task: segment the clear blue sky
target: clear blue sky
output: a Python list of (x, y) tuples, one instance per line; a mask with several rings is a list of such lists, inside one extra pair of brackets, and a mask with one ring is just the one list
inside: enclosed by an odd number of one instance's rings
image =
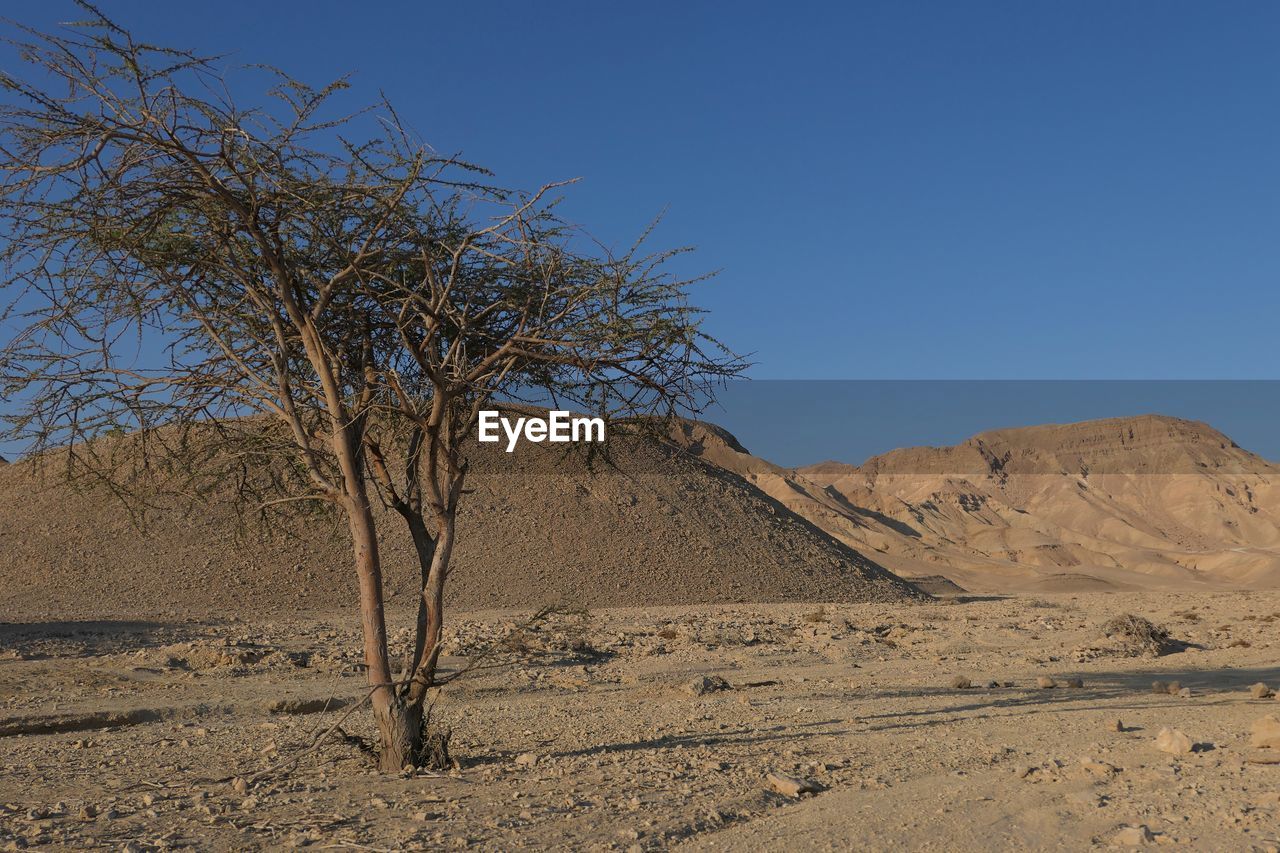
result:
[[(723, 272), (702, 294), (712, 332), (754, 357), (756, 378), (1276, 378), (1280, 304), (1280, 4), (1265, 2), (878, 2), (874, 3), (284, 2), (103, 2), (104, 10), (149, 40), (232, 54), (228, 63), (269, 62), (316, 83), (352, 70), (358, 98), (384, 90), (407, 121), (435, 146), (490, 166), (505, 183), (524, 186), (581, 176), (567, 210), (599, 237), (622, 244), (665, 208), (661, 243), (698, 245), (697, 266)], [(70, 2), (6, 2), (4, 13), (39, 27), (76, 16)]]

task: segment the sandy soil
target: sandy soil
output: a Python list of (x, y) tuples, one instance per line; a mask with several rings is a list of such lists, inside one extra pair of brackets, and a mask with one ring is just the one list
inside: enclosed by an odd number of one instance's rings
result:
[[(306, 845), (377, 849), (427, 848), (712, 849), (1089, 849), (1136, 838), (1150, 845), (1209, 850), (1275, 850), (1280, 843), (1280, 764), (1265, 764), (1280, 751), (1250, 746), (1250, 726), (1280, 705), (1247, 692), (1255, 681), (1280, 686), (1276, 637), (1280, 592), (1187, 596), (1153, 593), (968, 599), (916, 605), (776, 605), (605, 610), (564, 616), (518, 631), (519, 614), (492, 612), (457, 616), (448, 667), (457, 672), (498, 637), (514, 637), (488, 668), (474, 668), (442, 694), (435, 714), (453, 727), (454, 772), (392, 779), (373, 775), (356, 739), (371, 734), (363, 709), (295, 766), (272, 773), (350, 709), (303, 714), (268, 711), (278, 700), (354, 700), (362, 695), (354, 621), (346, 613), (275, 621), (0, 623), (0, 847), (251, 849)], [(1167, 625), (1188, 647), (1157, 658), (1123, 656), (1099, 635), (1104, 620), (1121, 612), (1139, 612)], [(813, 782), (820, 792), (795, 798), (768, 790), (770, 772)], [(1168, 755), (1153, 744), (1164, 726), (1185, 732), (1195, 751)], [(1180, 681), (1190, 696), (1152, 693), (1152, 680)], [(1037, 687), (1041, 677), (1082, 679), (1083, 687)], [(971, 679), (973, 688), (951, 687), (956, 676)]]

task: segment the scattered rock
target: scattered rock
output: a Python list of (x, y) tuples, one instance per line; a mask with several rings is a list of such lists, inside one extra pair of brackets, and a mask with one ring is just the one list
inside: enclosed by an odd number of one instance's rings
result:
[(1274, 691), (1264, 683), (1260, 682), (1253, 684), (1250, 688), (1250, 693), (1253, 699), (1265, 699), (1274, 695)]
[(695, 696), (701, 696), (716, 692), (730, 690), (731, 686), (724, 678), (714, 675), (701, 675), (685, 686), (685, 691)]
[(1269, 714), (1254, 722), (1251, 728), (1251, 747), (1280, 750), (1280, 717)]
[(1132, 847), (1143, 846), (1154, 840), (1154, 836), (1146, 825), (1124, 826), (1113, 836), (1112, 841), (1113, 845)]
[(972, 685), (969, 678), (958, 675), (953, 677), (950, 683), (950, 686), (955, 689), (969, 689)]
[(1178, 755), (1190, 753), (1192, 749), (1192, 742), (1185, 734), (1178, 730), (1166, 728), (1161, 729), (1156, 738), (1154, 744), (1158, 750), (1171, 754)]
[(1119, 772), (1119, 768), (1109, 763), (1086, 756), (1080, 759), (1080, 764), (1083, 770), (1089, 775), (1101, 778), (1107, 778)]
[(1051, 689), (1057, 687), (1057, 682), (1053, 678), (1046, 676), (1039, 676), (1036, 682), (1038, 688), (1043, 689)]
[(784, 796), (798, 798), (806, 794), (816, 794), (821, 790), (821, 786), (811, 780), (793, 777), (771, 771), (766, 775), (766, 780), (770, 789)]

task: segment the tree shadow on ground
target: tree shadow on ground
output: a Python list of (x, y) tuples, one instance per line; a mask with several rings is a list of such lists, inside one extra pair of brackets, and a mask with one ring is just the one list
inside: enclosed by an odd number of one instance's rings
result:
[(20, 659), (33, 659), (67, 657), (83, 657), (128, 652), (189, 639), (200, 632), (198, 626), (185, 623), (170, 623), (140, 620), (59, 620), (44, 622), (0, 622), (0, 652), (10, 652)]
[[(1274, 687), (1280, 684), (1280, 665), (1233, 669), (1189, 667), (1118, 672), (1090, 672), (1081, 675), (1085, 686), (1081, 688), (1038, 688), (1032, 687), (955, 689), (935, 688), (876, 690), (867, 691), (867, 698), (908, 701), (946, 697), (960, 701), (938, 707), (906, 709), (857, 717), (875, 731), (944, 725), (959, 719), (982, 719), (997, 716), (1017, 716), (1024, 712), (1048, 709), (1061, 713), (1138, 710), (1208, 699), (1215, 702), (1258, 706), (1259, 710), (1274, 711), (1276, 700), (1255, 700), (1246, 690), (1250, 684), (1262, 682)], [(1176, 681), (1193, 691), (1191, 699), (1153, 691), (1152, 684), (1157, 681), (1167, 683)]]
[[(551, 751), (547, 754), (554, 758), (567, 758), (609, 755), (647, 750), (707, 747), (722, 745), (760, 745), (779, 741), (794, 742), (814, 737), (850, 734), (846, 728), (835, 730), (826, 727), (847, 725), (845, 718), (783, 725), (777, 725), (764, 728), (743, 726), (733, 729), (702, 733), (686, 733), (665, 735), (642, 739), (603, 744), (577, 749)], [(465, 763), (469, 766), (510, 763), (516, 753), (512, 751), (477, 756)]]

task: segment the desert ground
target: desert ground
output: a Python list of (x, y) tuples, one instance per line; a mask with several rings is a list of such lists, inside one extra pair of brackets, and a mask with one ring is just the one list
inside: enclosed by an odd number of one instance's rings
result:
[[(1280, 644), (1278, 469), (1203, 424), (1162, 417), (985, 433), (957, 447), (899, 451), (861, 465), (783, 469), (751, 455), (725, 430), (691, 421), (664, 445), (624, 439), (599, 469), (537, 455), (516, 468), (479, 458), (448, 602), (446, 678), (430, 714), (435, 731), (450, 731), (448, 771), (377, 776), (348, 542), (330, 521), (306, 518), (278, 537), (253, 536), (217, 501), (194, 513), (162, 504), (142, 529), (109, 497), (71, 488), (29, 460), (1, 468), (0, 562), (0, 847), (83, 849), (317, 849), (864, 850), (1103, 849), (1280, 850)], [(404, 656), (418, 581), (416, 566), (393, 520), (381, 515), (394, 659)], [(1144, 647), (1107, 628), (1129, 613), (1168, 631), (1167, 641)], [(548, 601), (562, 605), (536, 620), (530, 609)]]
[[(32, 614), (0, 623), (0, 845), (7, 849), (264, 849), (295, 846), (376, 850), (440, 848), (629, 850), (858, 849), (868, 850), (1087, 849), (1127, 845), (1209, 850), (1276, 850), (1280, 844), (1280, 744), (1259, 719), (1280, 714), (1280, 701), (1249, 692), (1257, 682), (1280, 688), (1276, 638), (1280, 592), (1158, 593), (954, 596), (923, 603), (720, 605), (561, 612), (529, 626), (526, 611), (477, 611), (454, 616), (446, 665), (458, 677), (439, 697), (434, 719), (452, 728), (452, 773), (375, 776), (363, 743), (372, 733), (363, 698), (356, 623), (348, 610), (279, 617), (70, 620)], [(1139, 655), (1101, 631), (1108, 619), (1129, 612), (1167, 626), (1176, 644), (1167, 655)], [(1177, 684), (1156, 694), (1152, 681)]]

